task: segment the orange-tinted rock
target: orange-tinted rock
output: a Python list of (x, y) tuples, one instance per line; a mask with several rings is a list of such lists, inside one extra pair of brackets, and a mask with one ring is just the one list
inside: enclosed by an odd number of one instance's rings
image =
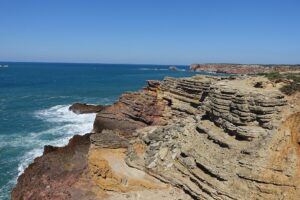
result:
[(123, 148), (117, 149), (107, 149), (99, 148), (94, 146), (90, 149), (88, 161), (89, 168), (89, 172), (93, 179), (100, 188), (104, 190), (120, 192), (124, 192), (141, 189), (153, 189), (164, 188), (167, 186), (156, 179), (148, 175), (144, 172), (128, 166), (125, 161), (126, 153), (127, 150)]
[(97, 113), (101, 111), (102, 110), (108, 106), (98, 105), (90, 105), (82, 103), (75, 103), (69, 107), (69, 110), (72, 111), (77, 114), (92, 113)]
[(89, 134), (82, 136), (77, 135), (72, 138), (67, 146), (59, 148), (58, 147), (52, 148), (48, 146), (45, 149), (44, 155), (35, 159), (34, 163), (30, 164), (23, 174), (18, 179), (18, 183), (12, 192), (11, 196), (12, 200), (26, 199), (63, 200), (71, 198), (70, 188), (78, 181), (82, 173), (87, 166), (87, 161), (86, 156), (90, 145)]
[(157, 95), (156, 92), (147, 89), (137, 92), (127, 93), (123, 94), (115, 104), (104, 109), (97, 114), (94, 124), (94, 132), (100, 132), (104, 129), (108, 129), (113, 130), (117, 129), (121, 131), (130, 135), (135, 129), (143, 127), (154, 124), (159, 124), (166, 104), (164, 101), (157, 99)]

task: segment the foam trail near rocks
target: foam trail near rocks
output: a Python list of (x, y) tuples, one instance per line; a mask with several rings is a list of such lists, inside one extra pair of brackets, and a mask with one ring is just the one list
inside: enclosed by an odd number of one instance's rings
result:
[(141, 68), (138, 70), (149, 71), (167, 71), (170, 69), (166, 68)]
[(84, 114), (78, 115), (74, 113), (68, 109), (70, 105), (58, 105), (48, 109), (36, 111), (34, 114), (35, 117), (53, 126), (49, 129), (38, 132), (31, 133), (23, 139), (26, 143), (32, 145), (31, 149), (22, 157), (18, 169), (19, 175), (23, 173), (27, 166), (37, 157), (42, 155), (44, 145), (63, 146), (67, 144), (69, 140), (72, 136), (77, 134), (82, 135), (91, 131), (93, 127), (93, 122), (95, 118), (95, 114)]

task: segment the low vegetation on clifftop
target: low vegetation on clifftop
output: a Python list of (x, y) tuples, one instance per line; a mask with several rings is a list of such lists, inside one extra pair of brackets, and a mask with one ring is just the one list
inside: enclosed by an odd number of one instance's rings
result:
[(284, 72), (299, 71), (300, 69), (300, 65), (289, 65), (285, 64), (279, 65), (275, 65), (267, 64), (269, 65), (263, 64), (228, 64), (221, 63), (217, 64), (194, 64), (190, 65), (190, 71), (203, 72), (226, 73), (231, 74), (252, 74), (267, 73), (280, 72)]
[(271, 81), (272, 81), (276, 83), (280, 82), (284, 82), (287, 84), (282, 87), (281, 86), (280, 91), (287, 95), (291, 95), (297, 93), (295, 92), (300, 92), (300, 72), (298, 73), (285, 73), (274, 72), (270, 73), (266, 73), (258, 74), (266, 77)]

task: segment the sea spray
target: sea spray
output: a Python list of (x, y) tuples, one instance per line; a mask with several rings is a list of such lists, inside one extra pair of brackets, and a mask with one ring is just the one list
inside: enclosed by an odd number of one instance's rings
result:
[(93, 123), (95, 118), (95, 114), (81, 114), (79, 115), (74, 113), (68, 109), (70, 105), (58, 105), (48, 109), (40, 110), (35, 112), (34, 115), (36, 118), (49, 123), (54, 127), (40, 132), (34, 133), (30, 133), (27, 138), (24, 139), (28, 141), (35, 147), (29, 151), (22, 157), (20, 165), (18, 167), (19, 175), (23, 173), (24, 169), (32, 162), (34, 158), (42, 155), (44, 145), (63, 146), (67, 144), (69, 140), (72, 136), (77, 134), (82, 135), (92, 131)]

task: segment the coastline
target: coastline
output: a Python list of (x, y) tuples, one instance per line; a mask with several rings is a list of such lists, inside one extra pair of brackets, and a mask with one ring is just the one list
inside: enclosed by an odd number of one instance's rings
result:
[[(207, 99), (207, 93), (222, 86), (223, 81), (227, 86), (224, 91), (226, 95), (233, 94), (233, 91), (249, 87), (259, 81), (267, 82), (266, 88), (249, 88), (253, 92), (259, 93), (259, 96), (271, 95), (267, 97), (275, 99), (264, 102), (262, 98), (259, 106), (267, 106), (258, 109), (268, 109), (269, 114), (273, 112), (268, 108), (268, 104), (273, 104), (277, 107), (289, 108), (292, 100), (278, 93), (278, 88), (273, 86), (265, 79), (261, 77), (255, 78), (251, 77), (242, 79), (238, 78), (231, 80), (225, 77), (213, 77), (197, 76), (193, 78), (179, 79), (167, 78), (162, 81), (148, 81), (148, 86), (137, 92), (123, 94), (117, 102), (98, 112), (94, 124), (94, 132), (88, 140), (90, 145), (80, 157), (85, 159), (79, 163), (84, 164), (77, 175), (73, 174), (73, 168), (69, 170), (70, 174), (65, 179), (64, 170), (58, 173), (55, 177), (72, 181), (59, 185), (57, 179), (46, 183), (51, 185), (46, 187), (37, 179), (34, 191), (26, 186), (26, 177), (35, 176), (34, 172), (23, 175), (13, 193), (13, 199), (19, 199), (18, 195), (30, 195), (43, 195), (48, 195), (50, 199), (53, 194), (59, 199), (84, 197), (89, 192), (90, 197), (95, 199), (104, 197), (111, 198), (123, 194), (138, 194), (146, 189), (152, 195), (158, 191), (163, 191), (162, 181), (172, 188), (175, 186), (179, 195), (187, 195), (193, 198), (209, 198), (198, 189), (188, 189), (186, 184), (192, 184), (183, 179), (181, 184), (176, 179), (169, 179), (173, 176), (177, 177), (178, 172), (174, 169), (179, 167), (173, 161), (178, 161), (193, 175), (196, 163), (205, 173), (201, 175), (206, 181), (215, 182), (214, 178), (204, 178), (208, 175), (213, 176), (219, 182), (230, 182), (231, 174), (222, 174), (209, 167), (193, 154), (184, 151), (183, 147), (184, 143), (179, 142), (180, 146), (176, 147), (160, 146), (166, 142), (163, 138), (166, 134), (171, 133), (167, 138), (171, 138), (175, 141), (179, 138), (197, 142), (199, 136), (189, 134), (181, 136), (177, 134), (191, 129), (196, 126), (196, 130), (209, 135), (208, 139), (224, 148), (228, 148), (233, 155), (238, 155), (233, 149), (239, 148), (240, 144), (260, 146), (262, 141), (267, 142), (272, 146), (272, 142), (262, 138), (270, 138), (269, 131), (278, 136), (278, 127), (272, 127), (277, 123), (264, 119), (259, 124), (247, 131), (243, 124), (235, 133), (238, 142), (225, 135), (221, 137), (209, 132), (206, 126), (211, 126), (211, 129), (223, 134), (230, 131), (230, 126), (224, 128), (223, 121), (214, 121), (215, 117), (206, 117), (205, 112), (211, 113), (209, 105), (204, 104), (204, 110), (198, 109), (199, 99)], [(145, 179), (134, 179), (132, 174), (123, 174), (113, 167), (123, 160), (131, 167), (140, 171), (135, 173), (145, 172), (153, 178), (158, 178), (157, 184), (149, 185)], [(284, 111), (280, 125), (287, 121), (291, 121), (288, 116), (294, 116), (294, 120), (299, 121), (300, 117), (289, 109)], [(229, 195), (234, 199), (240, 192), (248, 195), (259, 192), (251, 190), (246, 191), (236, 186), (227, 190), (235, 189), (237, 191)], [(56, 152), (57, 148), (47, 146), (45, 150), (45, 154), (35, 162), (43, 166), (42, 158)], [(219, 110), (225, 106), (223, 98), (213, 101)], [(52, 180), (53, 172), (48, 173), (45, 169), (38, 168)], [(296, 176), (289, 180), (289, 185), (293, 183), (297, 185)], [(107, 150), (113, 153), (111, 158), (103, 155)], [(288, 195), (295, 197), (297, 190), (297, 186), (295, 191), (291, 190)], [(203, 97), (196, 96), (201, 89), (205, 91)], [(204, 121), (196, 117), (196, 124), (193, 116), (197, 115), (205, 117)], [(185, 90), (173, 89), (173, 83)], [(224, 167), (225, 171), (235, 169), (230, 164), (228, 169)], [(248, 174), (241, 174), (240, 178), (244, 179)], [(172, 170), (165, 175), (164, 169)], [(214, 151), (219, 150), (213, 145), (206, 148), (216, 148)], [(294, 97), (293, 101), (297, 102), (300, 98)], [(69, 156), (72, 163), (75, 156)], [(208, 143), (203, 137), (200, 141)], [(210, 115), (217, 115), (214, 110)], [(217, 162), (212, 157), (210, 162)], [(111, 160), (112, 156), (119, 159)], [(78, 173), (78, 168), (72, 164)], [(79, 192), (74, 192), (80, 186)], [(267, 198), (273, 198), (271, 193)], [(258, 131), (253, 135), (252, 130)], [(157, 140), (160, 145), (156, 148)], [(282, 165), (286, 163), (276, 163), (272, 163)], [(153, 154), (159, 157), (152, 158)], [(53, 157), (54, 164), (57, 158)], [(127, 183), (123, 185), (124, 178)], [(74, 155), (81, 154), (77, 151)], [(250, 158), (253, 153), (249, 152)], [(268, 176), (263, 179), (269, 180)], [(245, 117), (242, 113), (241, 119)], [(193, 147), (189, 145), (184, 148)], [(261, 91), (268, 91), (262, 94)], [(211, 84), (216, 84), (216, 88)], [(64, 148), (69, 149), (68, 145)], [(297, 107), (294, 112), (300, 108)], [(217, 198), (218, 195), (212, 197)]]
[[(141, 65), (106, 65), (92, 64), (94, 65), (77, 64), (72, 68), (73, 64), (17, 63), (10, 63), (8, 68), (2, 68), (0, 75), (0, 108), (2, 115), (0, 115), (2, 123), (0, 127), (0, 149), (1, 153), (0, 160), (1, 164), (0, 199), (9, 199), (10, 192), (15, 183), (18, 174), (38, 155), (42, 154), (44, 145), (48, 144), (56, 146), (60, 146), (68, 143), (68, 139), (77, 133), (82, 134), (91, 130), (93, 125), (94, 117), (90, 118), (90, 123), (84, 126), (84, 115), (77, 115), (68, 111), (69, 105), (74, 102), (84, 102), (92, 104), (100, 104), (105, 105), (113, 103), (119, 95), (126, 91), (134, 91), (142, 87), (147, 79), (160, 79), (165, 76), (188, 76), (194, 74), (189, 72), (175, 72), (167, 70), (157, 71), (144, 71), (139, 69), (147, 66)], [(167, 69), (169, 66), (162, 66)], [(85, 126), (88, 129), (82, 130)]]

